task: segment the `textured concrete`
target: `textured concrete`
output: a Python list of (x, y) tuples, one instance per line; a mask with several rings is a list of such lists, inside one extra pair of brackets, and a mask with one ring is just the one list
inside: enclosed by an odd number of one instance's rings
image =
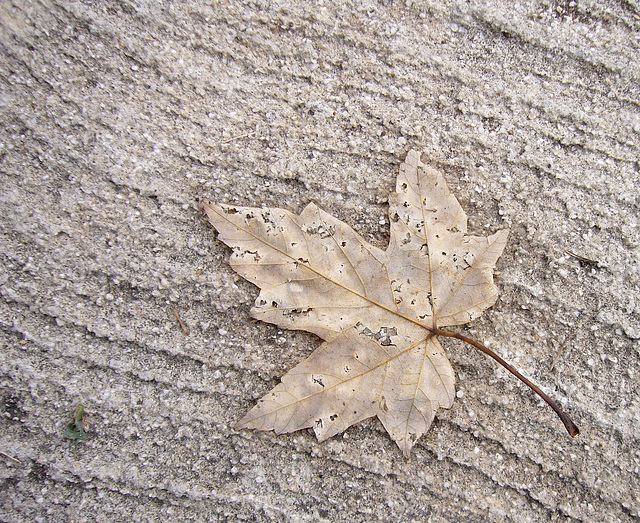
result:
[[(640, 265), (640, 9), (635, 1), (450, 2), (292, 2), (8, 1), (0, 2), (0, 337), (0, 519), (4, 521), (378, 521), (630, 521), (640, 516)], [(386, 203), (401, 159), (411, 147), (420, 148), (441, 169), (470, 217), (470, 230), (485, 235), (505, 226), (513, 229), (496, 278), (502, 297), (482, 318), (459, 330), (490, 345), (560, 401), (583, 430), (573, 441), (550, 410), (507, 373), (472, 348), (444, 340), (458, 378), (458, 400), (418, 443), (407, 461), (375, 420), (368, 420), (319, 445), (307, 430), (287, 435), (231, 429), (244, 412), (320, 342), (314, 336), (252, 321), (247, 313), (258, 291), (235, 275), (226, 262), (228, 254), (199, 211), (200, 198), (250, 205), (277, 205), (298, 211), (311, 200), (345, 221), (382, 248), (388, 241)], [(77, 444), (62, 436), (78, 404), (84, 404), (88, 440)], [(580, 261), (566, 251), (595, 261)]]

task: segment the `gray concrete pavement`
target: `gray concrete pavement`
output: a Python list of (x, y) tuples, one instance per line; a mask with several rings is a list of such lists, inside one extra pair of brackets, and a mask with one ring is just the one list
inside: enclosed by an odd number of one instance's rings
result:
[[(640, 106), (640, 8), (634, 2), (372, 2), (218, 2), (70, 1), (4, 2), (0, 5), (0, 411), (0, 519), (8, 521), (603, 521), (632, 521), (640, 515), (640, 364)], [(552, 412), (524, 387), (474, 349), (444, 340), (458, 379), (458, 399), (451, 410), (439, 412), (435, 424), (406, 461), (376, 420), (368, 420), (319, 445), (307, 430), (287, 435), (232, 429), (234, 423), (288, 370), (318, 346), (318, 338), (250, 320), (249, 310), (258, 290), (236, 276), (226, 262), (229, 252), (217, 239), (198, 208), (202, 198), (248, 205), (282, 206), (298, 212), (311, 200), (354, 227), (371, 242), (384, 248), (388, 239), (386, 200), (401, 160), (410, 148), (420, 148), (440, 168), (470, 217), (470, 231), (485, 235), (507, 226), (512, 233), (495, 278), (502, 294), (496, 306), (460, 331), (488, 344), (544, 388), (570, 412), (583, 433), (572, 441)], [(77, 444), (63, 436), (78, 403), (84, 405), (88, 440)]]

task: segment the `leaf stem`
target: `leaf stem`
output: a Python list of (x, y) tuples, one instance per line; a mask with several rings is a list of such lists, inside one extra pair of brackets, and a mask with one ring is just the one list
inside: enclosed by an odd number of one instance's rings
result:
[(557, 403), (546, 394), (537, 386), (521, 374), (512, 366), (503, 359), (497, 354), (480, 343), (463, 335), (456, 333), (435, 328), (430, 330), (435, 335), (458, 339), (473, 346), (492, 358), (500, 364), (529, 387), (545, 401), (554, 411), (559, 417), (570, 435), (575, 438), (579, 433), (579, 429), (566, 413), (559, 407)]

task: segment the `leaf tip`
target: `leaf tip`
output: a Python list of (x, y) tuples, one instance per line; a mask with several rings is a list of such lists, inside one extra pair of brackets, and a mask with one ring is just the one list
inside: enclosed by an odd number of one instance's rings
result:
[(215, 214), (215, 209), (213, 205), (206, 201), (203, 201), (201, 207), (202, 209), (209, 219), (210, 223)]
[(253, 420), (253, 416), (250, 415), (254, 409), (251, 409), (238, 421), (233, 425), (233, 430), (239, 431), (250, 428), (255, 428), (254, 426), (250, 426)]
[(244, 421), (244, 418), (238, 422), (233, 425), (233, 430), (237, 432), (241, 431), (247, 428), (248, 428), (248, 423)]
[(407, 153), (405, 158), (404, 163), (412, 165), (416, 165), (421, 162), (420, 158), (421, 154), (417, 149), (410, 149)]

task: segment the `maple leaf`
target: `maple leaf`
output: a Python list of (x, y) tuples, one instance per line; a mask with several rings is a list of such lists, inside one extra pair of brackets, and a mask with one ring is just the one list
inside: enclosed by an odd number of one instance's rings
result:
[(253, 317), (285, 328), (311, 331), (326, 341), (305, 360), (294, 368), (238, 423), (237, 427), (270, 430), (281, 433), (312, 427), (320, 442), (367, 418), (376, 416), (407, 457), (419, 437), (427, 431), (438, 408), (450, 408), (455, 398), (454, 373), (437, 336), (456, 337), (471, 344), (493, 357), (544, 397), (547, 402), (552, 400), (493, 352), (477, 342), (441, 328), (470, 322), (495, 303), (498, 293), (491, 273), (507, 242), (508, 230), (501, 230), (488, 237), (467, 236), (467, 217), (456, 198), (449, 190), (442, 174), (423, 163), (417, 151), (409, 151), (397, 178), (396, 192), (389, 197), (390, 241), (385, 252), (369, 244), (349, 226), (310, 203), (299, 216), (280, 208), (257, 208), (203, 204), (211, 224), (218, 230), (218, 238), (234, 249), (229, 261), (236, 272), (262, 289), (251, 311)]

